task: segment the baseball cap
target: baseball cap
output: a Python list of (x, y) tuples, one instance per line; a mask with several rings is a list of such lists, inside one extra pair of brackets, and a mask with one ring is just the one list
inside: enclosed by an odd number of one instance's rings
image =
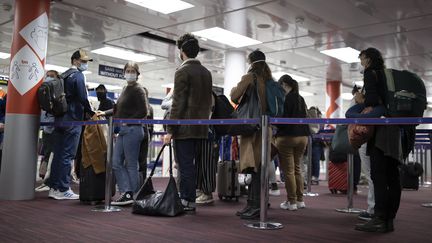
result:
[(83, 50), (84, 49), (80, 49), (76, 51), (72, 54), (71, 58), (72, 60), (76, 59), (80, 59), (84, 61), (88, 61), (92, 62), (93, 60), (93, 59), (89, 57), (87, 51)]

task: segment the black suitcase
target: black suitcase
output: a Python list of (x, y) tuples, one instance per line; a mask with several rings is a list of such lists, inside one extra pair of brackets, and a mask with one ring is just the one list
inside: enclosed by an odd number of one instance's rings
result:
[[(104, 173), (95, 174), (92, 166), (84, 168), (81, 162), (80, 167), (80, 177), (79, 194), (79, 198), (82, 203), (94, 205), (99, 203), (105, 200), (105, 179), (106, 177)], [(112, 196), (116, 195), (115, 194), (115, 180), (113, 176), (112, 181)]]
[(218, 196), (220, 200), (228, 199), (232, 200), (233, 199), (238, 200), (240, 196), (240, 187), (238, 179), (239, 163), (238, 161), (231, 160), (227, 161), (221, 161), (218, 163), (217, 174), (217, 188)]
[(423, 169), (420, 163), (411, 163), (413, 162), (406, 164), (402, 164), (400, 167), (400, 177), (401, 185), (403, 189), (409, 189), (418, 190), (419, 188), (419, 178), (422, 174), (423, 173)]

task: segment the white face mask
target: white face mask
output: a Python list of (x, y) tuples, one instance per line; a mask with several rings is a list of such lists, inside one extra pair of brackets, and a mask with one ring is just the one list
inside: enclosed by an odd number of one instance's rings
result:
[(124, 75), (125, 78), (128, 83), (131, 83), (137, 81), (137, 74), (133, 73), (128, 73)]
[(80, 70), (82, 72), (87, 70), (88, 68), (88, 63), (81, 63), (79, 67), (78, 66), (78, 70)]

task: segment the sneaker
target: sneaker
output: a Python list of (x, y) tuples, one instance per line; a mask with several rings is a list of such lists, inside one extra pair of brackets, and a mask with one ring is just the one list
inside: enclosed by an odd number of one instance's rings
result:
[(196, 206), (195, 202), (190, 202), (184, 199), (181, 199), (181, 202), (184, 208), (184, 211), (194, 212), (196, 210)]
[(367, 211), (364, 211), (360, 213), (358, 217), (358, 219), (366, 221), (370, 221), (373, 217), (373, 214), (368, 213)]
[(199, 196), (196, 200), (196, 204), (210, 204), (214, 202), (214, 200), (212, 194), (208, 194), (202, 193), (201, 196)]
[(280, 189), (279, 191), (277, 183), (272, 183), (270, 187), (269, 194), (269, 195), (274, 196), (279, 196), (280, 194)]
[(297, 208), (300, 209), (306, 208), (306, 206), (304, 202), (304, 201), (299, 202), (298, 200), (296, 203)]
[(296, 211), (297, 209), (297, 204), (291, 204), (287, 201), (285, 201), (281, 203), (280, 206), (281, 209), (292, 211)]
[(133, 193), (131, 192), (125, 192), (117, 199), (110, 204), (113, 205), (121, 205), (119, 206), (129, 205), (133, 203), (134, 202), (133, 197)]
[(196, 190), (196, 198), (198, 198), (202, 196), (204, 194), (203, 191), (199, 190)]
[(49, 197), (53, 198), (57, 200), (75, 200), (79, 199), (79, 195), (74, 193), (71, 189), (68, 190), (64, 192), (58, 191), (60, 190), (56, 190), (52, 188), (51, 188), (49, 193)]
[(34, 191), (38, 192), (49, 191), (50, 189), (47, 185), (43, 184), (42, 184), (34, 189), (36, 190)]

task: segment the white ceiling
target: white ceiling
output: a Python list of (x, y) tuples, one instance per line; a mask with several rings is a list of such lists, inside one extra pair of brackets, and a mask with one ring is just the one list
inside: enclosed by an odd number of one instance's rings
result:
[[(318, 105), (323, 111), (325, 104), (325, 84), (330, 58), (319, 52), (330, 47), (342, 47), (349, 46), (359, 50), (372, 46), (382, 50), (388, 67), (411, 70), (423, 77), (429, 87), (432, 83), (432, 1), (428, 0), (257, 0), (245, 0), (242, 6), (240, 0), (185, 0), (196, 7), (167, 15), (129, 4), (123, 0), (60, 0), (51, 2), (50, 27), (47, 58), (47, 63), (63, 66), (69, 66), (71, 54), (78, 48), (93, 50), (105, 44), (123, 47), (137, 51), (155, 55), (158, 59), (140, 65), (142, 75), (140, 80), (143, 85), (149, 89), (151, 97), (163, 98), (165, 91), (160, 85), (172, 83), (175, 70), (179, 63), (177, 50), (174, 45), (161, 42), (142, 37), (136, 34), (147, 32), (173, 40), (185, 33), (212, 27), (226, 28), (228, 19), (246, 18), (245, 25), (247, 36), (259, 40), (262, 44), (239, 49), (247, 52), (259, 48), (266, 53), (270, 65), (273, 71), (284, 71), (309, 77), (311, 82), (301, 83), (301, 90), (314, 93), (313, 97), (306, 97), (308, 105)], [(212, 71), (215, 85), (223, 85), (224, 52), (233, 48), (210, 41), (201, 41), (201, 46), (209, 50), (199, 56), (205, 66)], [(14, 0), (2, 0), (0, 4), (0, 52), (10, 52), (13, 30)], [(98, 76), (98, 64), (122, 67), (126, 61), (94, 54), (95, 61), (90, 66), (91, 74), (87, 75), (87, 81), (97, 82), (114, 85), (124, 85), (121, 80)], [(342, 70), (343, 92), (350, 92), (353, 82), (361, 80), (359, 65), (352, 65), (340, 62)], [(0, 59), (0, 74), (8, 75), (10, 59)], [(268, 24), (270, 28), (262, 29), (257, 26), (261, 24)]]

